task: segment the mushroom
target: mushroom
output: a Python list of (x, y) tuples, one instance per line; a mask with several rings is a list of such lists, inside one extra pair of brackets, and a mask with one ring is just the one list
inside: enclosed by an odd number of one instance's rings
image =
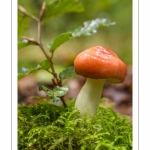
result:
[(88, 116), (92, 116), (94, 115), (99, 104), (102, 93), (103, 85), (104, 87), (105, 82), (118, 83), (119, 83), (123, 82), (126, 76), (127, 72), (127, 68), (124, 62), (121, 61), (115, 53), (107, 48), (105, 48), (101, 46), (95, 46), (85, 50), (78, 54), (74, 61), (74, 66), (75, 70), (78, 75), (81, 75), (87, 78), (85, 83), (78, 95), (75, 104), (75, 106), (79, 111), (82, 117), (87, 111)]

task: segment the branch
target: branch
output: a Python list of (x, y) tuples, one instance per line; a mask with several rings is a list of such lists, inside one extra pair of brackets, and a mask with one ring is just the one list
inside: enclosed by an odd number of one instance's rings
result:
[(39, 19), (33, 15), (31, 15), (31, 14), (27, 12), (27, 10), (20, 5), (19, 4), (18, 8), (22, 13), (31, 18), (34, 20), (38, 21)]
[[(53, 64), (52, 57), (49, 57), (45, 50), (44, 49), (43, 45), (39, 43), (38, 44), (39, 46), (43, 52), (45, 56), (48, 60), (50, 63), (52, 72), (51, 73), (53, 76), (55, 81), (55, 85), (63, 86), (62, 85), (62, 84), (57, 75), (55, 71), (54, 65)], [(52, 56), (53, 56), (53, 55), (52, 54)]]
[(42, 17), (43, 17), (46, 6), (46, 2), (43, 2), (42, 6), (39, 17), (39, 20), (42, 21)]
[(38, 20), (38, 43), (41, 44), (41, 27), (40, 20)]
[(35, 45), (39, 45), (39, 43), (35, 40), (32, 38), (27, 37), (23, 36), (22, 35), (22, 39), (26, 39), (27, 40), (33, 44)]
[(38, 41), (41, 45), (41, 24), (40, 24), (42, 20), (43, 15), (46, 7), (46, 2), (43, 2), (39, 16), (38, 23)]

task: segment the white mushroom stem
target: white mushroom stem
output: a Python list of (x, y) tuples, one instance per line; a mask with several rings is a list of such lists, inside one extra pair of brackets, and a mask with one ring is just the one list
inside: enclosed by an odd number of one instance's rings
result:
[(76, 98), (75, 106), (80, 112), (81, 116), (83, 116), (86, 112), (86, 110), (89, 116), (93, 116), (95, 114), (96, 110), (97, 109), (99, 105), (102, 92), (103, 87), (105, 82), (105, 79), (95, 79), (87, 78), (87, 79), (79, 94), (78, 95), (77, 100)]

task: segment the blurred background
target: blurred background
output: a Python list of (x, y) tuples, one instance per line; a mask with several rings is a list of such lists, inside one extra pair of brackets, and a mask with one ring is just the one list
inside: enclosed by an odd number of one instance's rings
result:
[[(90, 47), (98, 45), (106, 47), (113, 51), (124, 61), (128, 68), (128, 73), (124, 83), (115, 85), (106, 82), (103, 93), (103, 97), (107, 97), (106, 105), (111, 102), (115, 102), (114, 110), (122, 114), (128, 115), (132, 121), (132, 1), (130, 0), (95, 0), (91, 2), (91, 0), (80, 0), (84, 8), (84, 12), (80, 13), (71, 13), (62, 15), (51, 19), (42, 25), (41, 32), (42, 38), (42, 42), (46, 50), (48, 44), (57, 36), (62, 33), (66, 32), (77, 27), (81, 26), (83, 22), (97, 18), (104, 18), (108, 19), (113, 22), (116, 22), (116, 24), (112, 26), (100, 28), (96, 34), (90, 36), (84, 37), (74, 38), (68, 41), (62, 45), (55, 51), (53, 60), (55, 65), (56, 71), (58, 74), (64, 69), (69, 66), (73, 65), (73, 61), (78, 53)], [(26, 105), (35, 103), (37, 99), (29, 97), (31, 96), (38, 95), (44, 97), (44, 93), (38, 91), (38, 84), (44, 84), (50, 86), (51, 84), (51, 75), (45, 71), (38, 71), (18, 81), (18, 101)], [(18, 51), (18, 70), (22, 67), (32, 68), (45, 59), (45, 57), (40, 49), (36, 46), (28, 46), (23, 48)], [(63, 82), (68, 85), (70, 89), (65, 98), (75, 98), (86, 80), (83, 77), (77, 76), (73, 78)], [(37, 25), (35, 21), (29, 18), (27, 18), (23, 24), (26, 29), (23, 33), (18, 29), (18, 39), (20, 39), (22, 35), (36, 39), (37, 39)], [(22, 5), (27, 11), (36, 16), (38, 16), (40, 11), (43, 0), (18, 0), (18, 5)], [(18, 19), (20, 19), (21, 14), (18, 10)]]

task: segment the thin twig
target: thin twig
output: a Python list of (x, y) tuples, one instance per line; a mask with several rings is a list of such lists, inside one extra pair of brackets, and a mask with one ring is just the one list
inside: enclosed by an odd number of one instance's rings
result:
[(50, 62), (51, 59), (50, 58), (46, 52), (43, 46), (43, 45), (38, 42), (38, 44), (40, 48), (43, 52), (45, 56), (48, 60)]
[(32, 38), (27, 37), (23, 36), (22, 35), (22, 39), (25, 39), (35, 45), (39, 45), (39, 43), (35, 40)]
[(38, 20), (38, 42), (41, 46), (41, 27), (40, 20)]
[(67, 107), (67, 105), (65, 101), (64, 102), (64, 97), (63, 96), (61, 97), (60, 98), (65, 108)]
[(51, 74), (52, 74), (52, 72), (47, 69), (47, 72)]
[(38, 23), (38, 41), (41, 45), (41, 25), (42, 17), (43, 17), (46, 6), (46, 2), (43, 2), (39, 16)]
[(31, 18), (34, 20), (38, 21), (39, 19), (33, 15), (29, 14), (25, 8), (24, 8), (20, 5), (19, 4), (18, 8), (22, 13)]
[(46, 6), (46, 2), (43, 2), (41, 10), (39, 16), (39, 20), (42, 21), (42, 20)]
[(50, 63), (52, 72), (51, 73), (53, 74), (55, 81), (56, 79), (57, 85), (62, 86), (61, 83), (61, 82), (58, 78), (57, 73), (56, 75), (55, 69), (53, 64), (52, 57), (49, 57), (44, 49), (45, 48), (41, 45), (43, 44), (38, 43), (39, 46), (43, 52), (45, 56), (48, 60)]

